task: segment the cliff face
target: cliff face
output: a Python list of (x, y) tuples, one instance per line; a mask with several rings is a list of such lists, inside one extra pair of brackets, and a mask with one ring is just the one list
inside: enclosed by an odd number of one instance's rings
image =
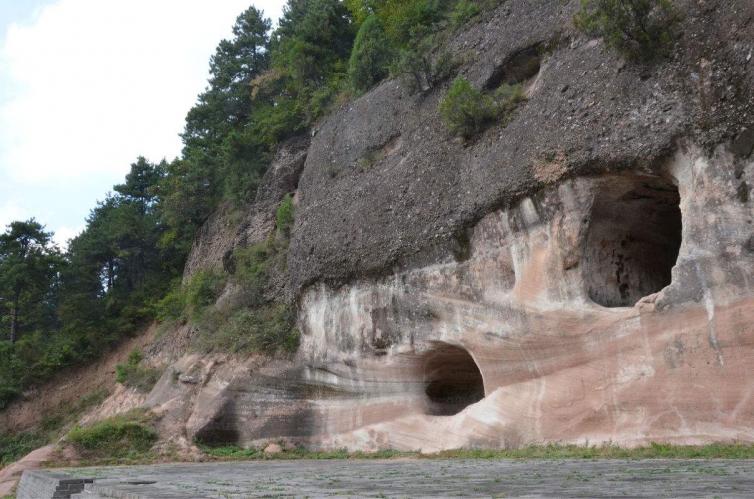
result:
[[(440, 121), (436, 107), (446, 88), (412, 96), (398, 81), (388, 81), (332, 115), (316, 131), (309, 146), (297, 150), (291, 176), (270, 173), (271, 185), (284, 176), (286, 188), (248, 210), (241, 227), (259, 227), (259, 238), (229, 237), (212, 221), (197, 243), (190, 268), (220, 261), (229, 248), (267, 237), (280, 192), (296, 190), (297, 210), (288, 259), (288, 294), (297, 298), (302, 344), (294, 360), (183, 357), (168, 370), (146, 403), (166, 416), (166, 425), (187, 438), (222, 443), (256, 444), (280, 438), (319, 447), (438, 449), (469, 446), (510, 446), (536, 442), (607, 442), (632, 445), (658, 440), (685, 443), (731, 440), (754, 441), (754, 383), (746, 373), (754, 358), (754, 210), (749, 198), (754, 179), (754, 59), (754, 6), (748, 1), (682, 1), (682, 35), (672, 58), (651, 66), (626, 63), (602, 45), (575, 32), (571, 21), (578, 2), (509, 0), (489, 18), (456, 35), (449, 50), (464, 62), (459, 71), (481, 89), (507, 82), (524, 83), (528, 99), (505, 126), (492, 127), (471, 144), (452, 139)], [(249, 222), (267, 216), (267, 225)]]
[[(525, 83), (529, 97), (506, 127), (491, 128), (471, 146), (452, 139), (440, 121), (437, 102), (445, 95), (445, 87), (424, 95), (409, 95), (397, 81), (387, 82), (334, 115), (321, 126), (312, 142), (301, 183), (296, 228), (291, 247), (290, 267), (294, 285), (299, 288), (324, 279), (340, 285), (355, 277), (385, 273), (395, 266), (410, 267), (433, 262), (454, 250), (459, 232), (473, 226), (487, 214), (568, 178), (613, 172), (651, 168), (677, 150), (679, 138), (709, 149), (735, 138), (753, 121), (754, 103), (749, 95), (754, 81), (754, 68), (751, 63), (754, 7), (750, 2), (677, 2), (684, 13), (678, 49), (672, 59), (654, 66), (628, 64), (598, 41), (585, 38), (574, 30), (571, 20), (579, 2), (512, 0), (500, 7), (491, 18), (464, 31), (451, 43), (451, 53), (465, 62), (460, 71), (478, 88), (491, 88), (503, 81)], [(363, 159), (376, 151), (381, 159), (365, 167)]]

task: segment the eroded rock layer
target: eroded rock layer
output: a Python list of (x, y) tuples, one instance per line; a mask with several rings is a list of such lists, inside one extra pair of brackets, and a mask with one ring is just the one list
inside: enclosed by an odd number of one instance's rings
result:
[(322, 284), (309, 288), (301, 298), (299, 320), (304, 339), (295, 361), (250, 361), (242, 366), (192, 356), (173, 367), (188, 377), (178, 384), (165, 375), (149, 402), (156, 408), (182, 404), (188, 439), (254, 445), (280, 438), (317, 447), (375, 450), (385, 448), (435, 450), (463, 447), (495, 447), (547, 442), (641, 444), (657, 440), (684, 443), (719, 441), (754, 441), (754, 383), (746, 373), (754, 362), (753, 211), (737, 194), (741, 182), (754, 182), (754, 163), (738, 158), (723, 146), (710, 156), (693, 145), (683, 145), (669, 161), (640, 170), (568, 180), (524, 199), (509, 209), (492, 212), (466, 233), (465, 250), (428, 266), (334, 288)]
[[(753, 213), (749, 204), (736, 199), (741, 180), (751, 181), (752, 164), (735, 168), (736, 157), (722, 149), (710, 158), (694, 147), (686, 147), (660, 169), (571, 180), (526, 199), (513, 208), (488, 215), (471, 232), (468, 259), (448, 261), (376, 281), (364, 281), (334, 290), (322, 285), (304, 294), (301, 319), (306, 336), (301, 352), (311, 380), (354, 395), (350, 402), (317, 402), (324, 430), (313, 436), (329, 446), (439, 449), (474, 445), (493, 446), (549, 441), (612, 442), (631, 445), (660, 440), (691, 443), (754, 439), (754, 403), (749, 396), (754, 386), (745, 373), (754, 360), (754, 296), (751, 283), (754, 255), (750, 246)], [(469, 372), (475, 364), (482, 381), (485, 398), (475, 404), (477, 389)], [(439, 382), (455, 400), (441, 400), (433, 392)], [(455, 350), (467, 353), (473, 364), (463, 362)], [(456, 415), (458, 402), (471, 404)], [(434, 368), (439, 356), (446, 372)]]
[(495, 447), (547, 442), (642, 444), (654, 440), (682, 443), (754, 440), (754, 404), (748, 367), (754, 364), (754, 211), (749, 195), (754, 181), (754, 100), (754, 4), (748, 1), (677, 0), (683, 15), (671, 57), (646, 65), (629, 62), (572, 27), (579, 1), (510, 0), (450, 39), (446, 49), (460, 64), (457, 72), (477, 87), (491, 91), (503, 83), (522, 84), (527, 97), (507, 122), (492, 126), (472, 141), (454, 140), (442, 124), (437, 109), (449, 82), (415, 95), (397, 80), (389, 80), (330, 115), (306, 138), (282, 148), (256, 204), (248, 209), (238, 229), (225, 229), (222, 215), (212, 219), (198, 239), (186, 272), (205, 266), (220, 268), (232, 248), (263, 240), (274, 230), (273, 211), (283, 194), (295, 192), (296, 214), (285, 271), (276, 277), (278, 291), (269, 295), (296, 302), (303, 343), (294, 359), (276, 359), (187, 355), (170, 367), (146, 402), (163, 417), (167, 432), (187, 441), (252, 445), (280, 439), (322, 448), (435, 450), (474, 446)]

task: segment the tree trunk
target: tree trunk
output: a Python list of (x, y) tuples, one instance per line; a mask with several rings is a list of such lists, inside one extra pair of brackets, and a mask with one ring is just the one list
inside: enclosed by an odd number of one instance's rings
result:
[(13, 303), (11, 313), (10, 336), (10, 342), (14, 344), (17, 339), (18, 329), (18, 312), (20, 296), (20, 292), (16, 292)]

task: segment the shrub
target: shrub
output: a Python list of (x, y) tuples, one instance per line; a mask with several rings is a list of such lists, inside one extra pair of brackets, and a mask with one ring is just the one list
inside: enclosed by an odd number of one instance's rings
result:
[(151, 424), (151, 418), (147, 412), (138, 410), (121, 415), (109, 418), (85, 427), (77, 426), (68, 433), (66, 440), (88, 457), (113, 458), (132, 458), (148, 452), (157, 440), (158, 436)]
[(202, 334), (197, 339), (197, 344), (200, 350), (207, 352), (217, 351), (233, 353), (263, 353), (271, 355), (280, 352), (293, 353), (299, 346), (299, 334), (295, 326), (295, 314), (292, 308), (284, 304), (271, 303), (252, 309), (240, 309), (210, 334)]
[(46, 444), (48, 441), (45, 434), (35, 431), (15, 433), (0, 433), (0, 468), (17, 460), (32, 451)]
[(186, 296), (186, 305), (191, 315), (198, 313), (204, 308), (215, 303), (225, 287), (225, 277), (219, 272), (205, 270), (197, 272), (190, 280), (186, 286), (185, 290)]
[(225, 287), (225, 276), (219, 272), (203, 270), (196, 273), (187, 283), (183, 284), (179, 281), (175, 282), (171, 289), (154, 307), (156, 317), (161, 321), (198, 319), (207, 307), (215, 303)]
[(386, 0), (376, 10), (389, 39), (397, 46), (405, 48), (431, 33), (435, 24), (443, 20), (452, 4), (452, 0)]
[(293, 198), (290, 194), (286, 194), (277, 209), (276, 214), (276, 226), (279, 233), (285, 237), (289, 237), (293, 226), (295, 210), (293, 202)]
[(449, 78), (459, 65), (459, 61), (446, 51), (441, 51), (433, 58), (432, 53), (433, 43), (432, 39), (427, 38), (412, 48), (401, 50), (391, 70), (394, 75), (401, 77), (411, 92), (427, 92)]
[(476, 3), (468, 0), (460, 0), (455, 6), (450, 14), (450, 18), (453, 26), (457, 28), (465, 24), (474, 17), (479, 14), (480, 10)]
[(158, 320), (163, 321), (171, 321), (181, 319), (186, 306), (186, 296), (182, 289), (182, 285), (180, 279), (173, 283), (173, 284), (168, 292), (163, 298), (159, 300), (155, 306), (155, 315)]
[(233, 279), (243, 290), (243, 305), (249, 307), (260, 306), (266, 302), (265, 293), (268, 283), (268, 268), (276, 252), (272, 242), (263, 242), (244, 248), (238, 248), (234, 253), (234, 264), (235, 268)]
[(464, 77), (458, 77), (452, 84), (447, 94), (440, 103), (440, 113), (451, 133), (468, 138), (482, 131), (487, 124), (496, 119), (497, 113), (492, 98), (475, 89)]
[(121, 384), (134, 388), (142, 392), (149, 392), (160, 377), (159, 371), (153, 368), (141, 366), (142, 356), (138, 350), (134, 350), (129, 355), (126, 364), (120, 364), (116, 365), (116, 381)]
[(394, 57), (394, 53), (377, 16), (371, 15), (365, 20), (357, 34), (349, 62), (349, 75), (352, 87), (358, 92), (365, 92), (389, 75), (389, 66)]
[(488, 95), (476, 89), (464, 77), (459, 77), (454, 80), (447, 94), (440, 102), (440, 113), (451, 133), (469, 139), (481, 132), (491, 124), (507, 118), (523, 98), (523, 93), (520, 85), (503, 85), (497, 89), (493, 95)]
[(604, 37), (606, 44), (616, 49), (628, 59), (637, 60), (649, 60), (666, 53), (673, 38), (673, 29), (680, 17), (670, 0), (581, 0), (581, 8), (574, 18), (575, 25), (585, 33)]

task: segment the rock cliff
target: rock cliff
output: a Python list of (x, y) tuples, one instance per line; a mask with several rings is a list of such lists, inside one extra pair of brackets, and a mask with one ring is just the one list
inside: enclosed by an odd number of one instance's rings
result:
[(490, 128), (470, 144), (451, 138), (436, 111), (447, 86), (411, 95), (398, 80), (390, 80), (332, 114), (317, 127), (311, 139), (284, 146), (256, 203), (234, 222), (220, 213), (201, 232), (186, 270), (221, 266), (230, 249), (265, 239), (274, 228), (274, 208), (284, 193), (296, 191), (296, 218), (280, 295), (296, 302), (302, 343), (293, 359), (237, 358), (178, 353), (147, 400), (175, 440), (255, 445), (278, 440), (324, 448), (437, 450), (461, 447), (496, 447), (548, 442), (642, 444), (653, 440), (683, 443), (754, 440), (754, 382), (746, 375), (754, 359), (754, 210), (749, 193), (754, 181), (754, 59), (754, 4), (748, 1), (681, 0), (681, 35), (670, 58), (651, 65), (627, 63), (597, 40), (580, 35), (571, 24), (578, 1), (507, 0), (490, 16), (453, 37), (448, 50), (463, 63), (458, 71), (479, 88), (493, 89), (504, 82), (522, 83), (528, 96), (507, 124)]

